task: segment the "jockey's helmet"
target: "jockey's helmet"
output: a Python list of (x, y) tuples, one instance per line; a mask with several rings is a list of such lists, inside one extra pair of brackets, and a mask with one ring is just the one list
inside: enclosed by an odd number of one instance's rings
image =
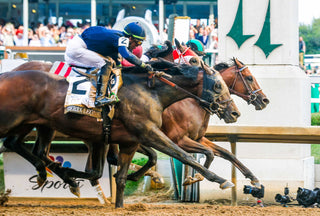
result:
[(141, 41), (145, 40), (146, 37), (145, 30), (144, 30), (139, 22), (132, 22), (125, 26), (124, 31), (125, 35), (129, 37), (131, 36), (132, 37), (138, 40), (142, 40)]
[(192, 39), (190, 40), (185, 44), (189, 47), (198, 55), (201, 56), (205, 55), (204, 48), (204, 46), (202, 42), (196, 39)]

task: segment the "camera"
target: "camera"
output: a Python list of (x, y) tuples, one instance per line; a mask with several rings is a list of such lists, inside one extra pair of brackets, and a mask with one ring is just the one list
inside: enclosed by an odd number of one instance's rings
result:
[(297, 200), (299, 204), (299, 205), (303, 205), (304, 207), (308, 207), (315, 204), (315, 203), (320, 204), (320, 189), (318, 188), (313, 189), (315, 190), (304, 189), (306, 188), (300, 188), (299, 186), (297, 193), (296, 201)]
[(292, 202), (293, 200), (289, 195), (288, 197), (289, 192), (289, 188), (287, 187), (285, 187), (284, 191), (284, 195), (278, 194), (276, 194), (275, 199), (275, 201), (280, 203), (285, 207), (287, 207), (287, 203)]
[(261, 188), (249, 186), (250, 185), (244, 185), (244, 189), (243, 190), (244, 194), (251, 194), (252, 196), (257, 198), (260, 199), (264, 197), (264, 187), (265, 186), (261, 185)]

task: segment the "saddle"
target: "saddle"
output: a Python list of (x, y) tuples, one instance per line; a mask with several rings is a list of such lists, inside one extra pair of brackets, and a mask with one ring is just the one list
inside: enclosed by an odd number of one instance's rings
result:
[[(102, 115), (101, 117), (102, 108), (96, 108), (94, 104), (96, 93), (96, 82), (97, 78), (96, 74), (99, 69), (92, 70), (92, 68), (85, 68), (81, 67), (71, 66), (64, 62), (56, 61), (53, 65), (49, 72), (50, 73), (65, 77), (69, 83), (69, 85), (66, 97), (64, 106), (65, 108), (64, 113), (75, 113), (90, 116), (96, 118), (100, 121), (102, 121)], [(117, 68), (113, 67), (112, 69), (112, 73), (108, 82), (108, 94), (114, 94), (116, 95), (122, 84), (121, 70)], [(114, 106), (110, 106), (108, 115), (112, 120), (114, 113)], [(108, 61), (114, 61), (110, 58), (107, 58)]]

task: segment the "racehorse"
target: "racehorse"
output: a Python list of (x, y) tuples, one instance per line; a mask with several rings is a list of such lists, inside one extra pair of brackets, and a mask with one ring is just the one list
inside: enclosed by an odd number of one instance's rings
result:
[[(104, 142), (101, 124), (91, 117), (74, 114), (64, 114), (64, 101), (68, 84), (65, 79), (44, 72), (32, 71), (20, 71), (5, 73), (0, 76), (0, 98), (2, 102), (0, 109), (0, 138), (5, 137), (4, 146), (16, 152), (33, 164), (39, 172), (39, 179), (46, 179), (45, 165), (75, 189), (77, 186), (72, 178), (82, 178), (89, 179), (92, 185), (96, 185), (101, 176), (108, 146)], [(175, 158), (192, 167), (202, 174), (209, 180), (219, 183), (221, 188), (229, 188), (233, 184), (209, 171), (194, 160), (194, 158), (176, 146), (160, 129), (162, 122), (162, 113), (165, 108), (177, 101), (192, 96), (184, 91), (180, 91), (157, 80), (155, 87), (151, 90), (146, 87), (146, 72), (137, 67), (123, 69), (124, 86), (119, 90), (119, 97), (122, 101), (117, 107), (112, 127), (111, 142), (118, 143), (120, 148), (119, 161), (120, 168), (116, 175), (117, 190), (116, 207), (123, 207), (123, 192), (129, 165), (139, 143), (156, 149)], [(46, 158), (41, 159), (24, 148), (22, 134), (26, 135), (33, 127), (37, 127), (41, 145), (41, 139), (52, 138), (54, 129), (70, 136), (78, 138), (84, 141), (88, 147), (89, 153), (85, 172), (81, 172), (68, 168), (64, 168)], [(165, 71), (172, 76), (171, 82), (182, 87), (191, 93), (200, 96), (206, 95), (208, 101), (202, 105), (207, 105), (207, 110), (218, 106), (214, 103), (228, 100), (227, 107), (236, 110), (235, 104), (231, 100), (225, 84), (218, 73), (184, 65), (178, 66), (169, 62), (157, 61), (151, 63), (154, 68)], [(203, 89), (203, 82), (206, 82), (206, 89)], [(206, 91), (204, 95), (201, 90)], [(40, 145), (38, 149), (43, 149)]]
[[(221, 157), (231, 162), (234, 166), (238, 168), (245, 177), (250, 179), (252, 184), (256, 186), (260, 186), (259, 181), (248, 168), (239, 161), (232, 153), (208, 140), (205, 136), (205, 132), (208, 126), (209, 116), (198, 104), (193, 98), (187, 98), (172, 105), (165, 110), (163, 114), (163, 122), (162, 131), (180, 147), (190, 153), (202, 153), (206, 155), (206, 160), (204, 165), (207, 169), (212, 162), (215, 156)], [(256, 110), (261, 110), (265, 108), (269, 102), (268, 98), (264, 94), (257, 81), (248, 68), (241, 62), (234, 58), (231, 65), (222, 62), (214, 67), (220, 72), (229, 89), (230, 93), (235, 94), (245, 100), (249, 104), (253, 104)], [(156, 47), (154, 47), (148, 51), (148, 55), (152, 57), (162, 57), (170, 61), (183, 62), (188, 62), (193, 65), (198, 65), (200, 61), (197, 57), (197, 55), (186, 47), (181, 45), (179, 41), (175, 40), (177, 50), (173, 50), (171, 42), (166, 42), (167, 48), (161, 50)], [(150, 148), (141, 146), (143, 148), (137, 151), (150, 157), (146, 165), (136, 172), (129, 175), (127, 179), (137, 180), (143, 175), (145, 171), (155, 165), (156, 161), (156, 153)], [(186, 185), (202, 180), (203, 176), (197, 175), (195, 179), (189, 178), (183, 183)], [(117, 146), (111, 144), (108, 155), (111, 159), (113, 155), (117, 155)], [(174, 59), (174, 54), (176, 57), (179, 52), (179, 58)], [(187, 110), (192, 108), (193, 112)]]
[[(163, 114), (163, 124), (162, 128), (164, 133), (169, 137), (181, 148), (190, 153), (202, 153), (206, 155), (206, 159), (204, 166), (208, 168), (213, 161), (214, 155), (228, 160), (240, 170), (246, 178), (250, 179), (252, 184), (259, 186), (259, 181), (248, 168), (241, 163), (231, 152), (213, 143), (204, 137), (206, 129), (208, 125), (209, 117), (208, 113), (201, 108), (195, 100), (187, 98), (172, 105), (165, 110)], [(265, 108), (269, 102), (268, 98), (264, 94), (255, 78), (247, 67), (237, 59), (233, 59), (231, 66), (225, 63), (221, 63), (215, 66), (220, 73), (227, 84), (231, 93), (238, 95), (248, 102), (248, 104), (253, 104), (257, 110), (261, 110)], [(145, 154), (149, 157), (148, 162), (138, 171), (129, 175), (128, 179), (137, 181), (150, 168), (155, 165), (157, 154), (151, 149), (142, 145), (138, 148), (138, 152)], [(175, 40), (176, 48), (175, 56), (179, 55), (178, 62), (187, 62), (193, 65), (200, 65), (201, 60), (192, 50), (180, 44), (179, 41)], [(162, 57), (170, 61), (174, 62), (174, 51), (171, 42), (165, 41), (166, 49), (160, 50), (156, 45), (147, 51), (149, 57)], [(14, 70), (29, 69), (41, 69), (50, 70), (51, 65), (43, 63), (30, 62), (22, 65)], [(109, 149), (108, 158), (109, 163), (116, 164), (118, 152), (117, 145), (111, 144)], [(186, 180), (184, 184), (191, 184), (191, 182)], [(197, 175), (198, 179), (193, 182), (200, 180), (201, 176)], [(189, 109), (193, 111), (190, 113)]]

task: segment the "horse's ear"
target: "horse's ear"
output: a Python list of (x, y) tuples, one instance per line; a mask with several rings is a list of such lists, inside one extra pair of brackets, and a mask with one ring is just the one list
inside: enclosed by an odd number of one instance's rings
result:
[(241, 64), (237, 58), (235, 58), (233, 59), (235, 63), (237, 66), (241, 65)]
[(175, 43), (176, 47), (180, 49), (181, 47), (181, 45), (179, 41), (175, 38), (174, 41), (175, 39)]
[(163, 43), (169, 47), (170, 45), (172, 48), (172, 44), (171, 41), (167, 40)]

